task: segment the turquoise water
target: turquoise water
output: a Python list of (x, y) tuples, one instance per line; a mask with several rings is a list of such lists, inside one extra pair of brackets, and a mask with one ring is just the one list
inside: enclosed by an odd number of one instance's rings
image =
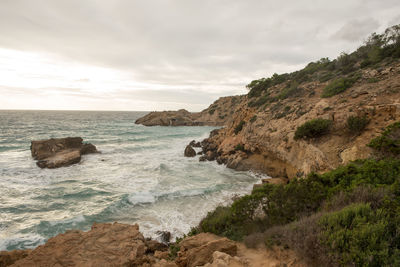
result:
[[(32, 248), (43, 243), (49, 238), (70, 229), (88, 230), (94, 222), (107, 222), (138, 223), (142, 232), (147, 236), (155, 237), (158, 230), (169, 231), (175, 236), (181, 235), (197, 224), (203, 216), (218, 205), (228, 203), (233, 195), (248, 193), (260, 177), (248, 172), (237, 172), (226, 168), (213, 162), (199, 162), (197, 158), (184, 158), (183, 152), (186, 145), (192, 140), (203, 140), (214, 127), (146, 127), (134, 124), (134, 120), (146, 113), (140, 112), (21, 111), (0, 111), (0, 250)], [(81, 163), (68, 167), (56, 169), (39, 169), (31, 157), (29, 148), (31, 140), (80, 135), (86, 141), (93, 143), (103, 153), (83, 156)]]

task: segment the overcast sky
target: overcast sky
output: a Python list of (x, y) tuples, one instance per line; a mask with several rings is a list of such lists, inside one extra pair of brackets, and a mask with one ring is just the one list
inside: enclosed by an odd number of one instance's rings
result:
[(278, 73), (289, 72), (302, 68), (309, 62), (324, 57), (334, 58), (342, 51), (352, 52), (374, 31), (380, 32), (389, 26), (400, 23), (400, 0), (339, 0), (333, 1), (319, 0), (271, 1), (261, 0), (102, 0), (0, 0), (0, 109), (125, 110), (160, 110), (185, 108), (192, 111), (199, 111), (221, 96), (246, 93), (245, 85), (252, 80)]

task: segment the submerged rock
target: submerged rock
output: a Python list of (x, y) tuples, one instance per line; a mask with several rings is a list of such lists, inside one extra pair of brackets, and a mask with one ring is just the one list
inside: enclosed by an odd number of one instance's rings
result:
[(93, 153), (100, 153), (95, 146), (91, 144), (83, 144), (83, 139), (80, 137), (66, 137), (68, 138), (63, 138), (34, 141), (31, 142), (31, 154), (34, 159), (37, 160), (37, 165), (41, 168), (55, 168), (72, 165), (80, 162), (82, 155)]
[(184, 156), (187, 157), (195, 157), (197, 153), (196, 152), (189, 144), (188, 147), (187, 145), (184, 152)]

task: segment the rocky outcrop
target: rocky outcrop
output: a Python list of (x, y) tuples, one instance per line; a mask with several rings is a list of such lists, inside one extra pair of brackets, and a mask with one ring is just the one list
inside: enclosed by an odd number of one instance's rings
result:
[(196, 152), (190, 145), (187, 145), (184, 151), (184, 156), (187, 157), (195, 157), (197, 153)]
[(206, 109), (200, 112), (192, 113), (183, 109), (177, 111), (173, 111), (151, 112), (143, 117), (136, 120), (135, 123), (147, 126), (202, 126), (206, 125), (211, 126), (222, 126), (227, 123), (243, 98), (243, 96), (232, 96), (228, 97), (221, 97)]
[(28, 256), (31, 251), (32, 250), (14, 250), (12, 251), (1, 251), (0, 254), (0, 267), (10, 266), (11, 265), (17, 261), (22, 259)]
[(83, 139), (80, 137), (68, 137), (66, 138), (53, 139), (34, 141), (31, 142), (31, 154), (34, 159), (37, 160), (37, 165), (41, 168), (56, 168), (60, 167), (67, 166), (81, 162), (81, 155), (93, 153), (99, 153), (97, 149), (94, 145), (90, 144), (83, 144)]
[[(140, 232), (138, 225), (130, 225), (117, 223), (109, 224), (105, 223), (103, 224), (94, 224), (90, 231), (85, 232), (76, 230), (71, 230), (49, 239), (45, 244), (38, 247), (29, 253), (16, 251), (10, 252), (2, 252), (2, 256), (4, 253), (15, 254), (23, 254), (21, 259), (14, 261), (11, 266), (114, 266), (151, 266), (161, 260), (154, 257), (154, 252), (161, 253), (167, 250), (167, 246), (153, 241), (146, 240)], [(163, 267), (169, 265), (159, 265)], [(0, 260), (4, 258), (0, 256)]]
[[(380, 134), (383, 128), (396, 121), (400, 120), (400, 63), (394, 63), (390, 66), (377, 70), (364, 69), (361, 77), (354, 86), (339, 94), (329, 98), (321, 98), (323, 88), (330, 82), (307, 82), (299, 85), (299, 94), (294, 96), (281, 99), (276, 97), (287, 87), (286, 83), (274, 86), (268, 89), (268, 95), (262, 95), (258, 98), (269, 97), (274, 100), (262, 106), (254, 106), (254, 102), (259, 99), (247, 97), (239, 103), (237, 108), (224, 128), (210, 134), (210, 137), (202, 142), (203, 154), (214, 155), (209, 159), (214, 159), (230, 168), (238, 170), (253, 170), (268, 174), (273, 177), (289, 178), (306, 175), (311, 172), (322, 172), (332, 169), (356, 159), (369, 158), (372, 154), (372, 150), (365, 145), (373, 138)], [(297, 128), (305, 122), (315, 118), (322, 118), (332, 120), (332, 128), (328, 134), (318, 138), (294, 140), (294, 134)], [(347, 119), (351, 116), (368, 117), (369, 123), (365, 129), (359, 133), (351, 132), (347, 127)], [(370, 83), (370, 77), (374, 78), (378, 82)], [(205, 155), (200, 160), (208, 160)]]
[(219, 237), (212, 234), (206, 233), (202, 233), (188, 238), (180, 242), (180, 249), (176, 263), (180, 266), (186, 266), (191, 267), (204, 265), (212, 262), (214, 252), (217, 251), (225, 253), (231, 256), (235, 256), (237, 253), (237, 247), (234, 241), (224, 238)]

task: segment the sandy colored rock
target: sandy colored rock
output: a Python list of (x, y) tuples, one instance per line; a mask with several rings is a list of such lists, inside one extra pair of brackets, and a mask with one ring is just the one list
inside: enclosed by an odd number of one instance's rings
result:
[(130, 264), (141, 264), (145, 262), (146, 258), (144, 257), (146, 248), (144, 237), (139, 231), (138, 225), (129, 225), (117, 223), (109, 224), (94, 224), (90, 231), (85, 232), (76, 230), (72, 230), (49, 239), (45, 244), (40, 246), (35, 249), (26, 257), (16, 262), (11, 266), (94, 266), (122, 266)]
[(213, 252), (218, 251), (223, 252), (232, 256), (236, 255), (237, 250), (235, 242), (226, 238), (219, 237), (209, 234), (201, 234), (192, 237), (186, 242), (180, 244), (181, 249), (178, 253), (178, 258), (176, 261), (179, 266), (186, 266), (191, 267), (203, 265), (212, 262)]
[(53, 139), (34, 141), (31, 142), (31, 154), (34, 159), (38, 160), (36, 165), (42, 168), (56, 168), (60, 167), (67, 166), (81, 162), (81, 155), (93, 153), (98, 153), (98, 152), (95, 146), (91, 144), (83, 144), (83, 139), (80, 137), (68, 137), (66, 138)]
[[(367, 68), (362, 70), (366, 77), (374, 76), (379, 81), (373, 84), (369, 83), (367, 78), (358, 80), (351, 88), (337, 95), (327, 98), (321, 98), (322, 91), (327, 84), (314, 81), (300, 84), (301, 94), (272, 102), (265, 106), (253, 107), (248, 103), (258, 100), (247, 96), (238, 103), (234, 112), (223, 128), (212, 134), (202, 142), (204, 156), (209, 151), (217, 151), (218, 157), (218, 162), (227, 164), (227, 167), (242, 171), (252, 170), (267, 174), (273, 177), (281, 177), (290, 178), (307, 175), (312, 172), (321, 173), (335, 168), (356, 159), (368, 158), (372, 156), (372, 150), (366, 146), (369, 141), (380, 134), (381, 130), (400, 119), (400, 65), (397, 61), (390, 66), (385, 66), (386, 72), (376, 71)], [(314, 118), (322, 118), (332, 120), (332, 127), (330, 133), (317, 138), (294, 140), (294, 133), (299, 126)], [(367, 116), (369, 122), (365, 129), (360, 133), (351, 132), (347, 126), (347, 119), (351, 116)], [(268, 88), (268, 97), (276, 97), (288, 84), (283, 83)], [(236, 131), (238, 124), (243, 126), (240, 131)], [(236, 149), (239, 145), (244, 148), (244, 152), (240, 149)]]

